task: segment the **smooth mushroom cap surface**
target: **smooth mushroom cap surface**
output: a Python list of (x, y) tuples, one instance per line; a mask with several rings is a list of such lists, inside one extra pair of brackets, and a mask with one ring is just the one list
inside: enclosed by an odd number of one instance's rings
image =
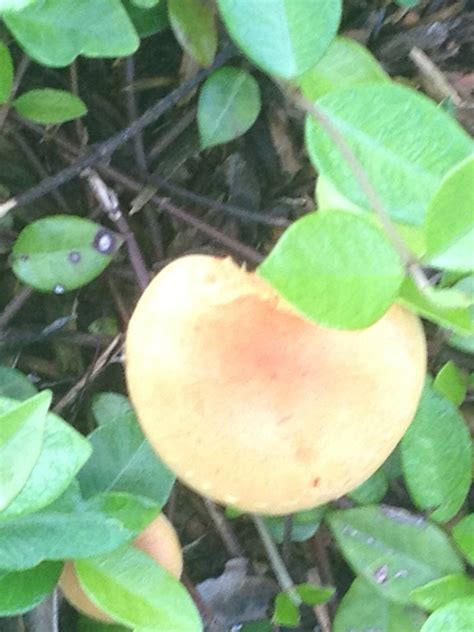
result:
[[(146, 553), (171, 574), (179, 579), (183, 569), (183, 559), (181, 546), (174, 527), (164, 515), (160, 514), (155, 520), (151, 522), (141, 534), (134, 540), (134, 545)], [(66, 599), (76, 610), (93, 619), (104, 622), (111, 623), (112, 619), (91, 601), (84, 591), (79, 582), (73, 561), (66, 561), (59, 582), (60, 587)]]
[(202, 255), (188, 255), (164, 267), (144, 292), (129, 323), (126, 345), (126, 374), (129, 393), (140, 423), (155, 450), (185, 484), (216, 501), (249, 511), (277, 514), (313, 507), (346, 494), (368, 478), (388, 458), (415, 415), (426, 371), (426, 342), (419, 318), (395, 304), (378, 322), (364, 330), (347, 331), (324, 328), (302, 317), (257, 274), (245, 271), (231, 260)]

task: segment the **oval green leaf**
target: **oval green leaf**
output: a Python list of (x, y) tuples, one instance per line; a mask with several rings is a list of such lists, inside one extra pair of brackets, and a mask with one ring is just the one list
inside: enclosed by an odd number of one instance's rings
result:
[(470, 514), (464, 517), (453, 529), (452, 535), (456, 544), (459, 549), (470, 562), (470, 563), (474, 565), (474, 514)]
[(473, 628), (474, 616), (474, 597), (467, 597), (469, 598), (458, 599), (451, 602), (433, 613), (428, 619), (422, 628), (421, 632), (471, 632)]
[(59, 67), (67, 66), (80, 54), (90, 57), (114, 57), (131, 55), (138, 49), (139, 39), (122, 3), (115, 0), (80, 0), (46, 0), (28, 7), (19, 13), (11, 13), (3, 16), (5, 24), (28, 55), (38, 62), (46, 66)]
[(39, 0), (0, 0), (0, 14), (2, 13), (12, 11), (10, 12), (21, 11), (26, 7), (33, 4)]
[(468, 429), (461, 415), (452, 403), (427, 384), (423, 393), (414, 419), (401, 441), (401, 452), (404, 478), (412, 500), (419, 509), (430, 511), (434, 520), (445, 522), (454, 517), (463, 504), (470, 487), (472, 462), (471, 443)]
[(388, 601), (375, 590), (363, 578), (357, 578), (342, 599), (336, 612), (334, 623), (334, 632), (359, 632), (373, 630), (379, 632), (419, 632), (425, 620), (423, 613), (415, 608)]
[(211, 6), (203, 0), (168, 0), (168, 9), (169, 21), (176, 38), (186, 52), (203, 66), (209, 66), (213, 61), (217, 48), (218, 42), (214, 11)]
[(461, 562), (443, 531), (425, 520), (402, 509), (382, 505), (363, 507), (332, 512), (327, 517), (331, 530), (337, 541), (344, 557), (357, 573), (361, 575), (384, 597), (399, 603), (409, 604), (412, 590), (430, 581), (451, 573), (460, 573), (463, 569)]
[(150, 630), (169, 630), (175, 632), (201, 632), (202, 625), (194, 604), (187, 592), (181, 584), (146, 554), (132, 547), (123, 547), (110, 554), (85, 560), (81, 560), (76, 563), (77, 574), (81, 585), (91, 600), (115, 620), (131, 627)]
[(298, 606), (295, 605), (289, 594), (282, 592), (276, 596), (274, 604), (274, 610), (272, 618), (273, 625), (293, 628), (291, 627), (297, 627), (300, 621), (300, 614)]
[(427, 250), (425, 258), (431, 267), (464, 272), (474, 271), (474, 157), (470, 157), (457, 166), (446, 176), (428, 207), (426, 220)]
[(10, 409), (0, 414), (0, 520), (3, 512), (18, 495), (25, 486), (40, 455), (42, 447), (47, 414), (52, 396), (51, 391), (44, 391), (23, 402), (14, 402)]
[(10, 96), (13, 84), (14, 71), (13, 62), (8, 47), (0, 40), (0, 104), (6, 103)]
[(32, 609), (42, 602), (54, 589), (58, 581), (62, 568), (62, 563), (56, 562), (44, 562), (36, 567), (25, 571), (15, 572), (0, 570), (0, 615), (5, 617), (18, 615), (26, 612)]
[(359, 505), (374, 504), (380, 502), (384, 497), (388, 491), (389, 483), (388, 478), (382, 466), (368, 479), (347, 495)]
[(34, 396), (37, 392), (37, 390), (24, 374), (15, 369), (0, 365), (0, 398), (9, 398), (19, 400), (24, 400)]
[(389, 81), (389, 77), (376, 60), (366, 48), (350, 38), (344, 37), (336, 37), (331, 43), (329, 47), (317, 64), (298, 79), (299, 86), (304, 96), (313, 101), (330, 92), (358, 84), (382, 81)]
[[(411, 225), (423, 225), (426, 208), (446, 173), (454, 166), (472, 153), (474, 144), (456, 121), (427, 98), (408, 88), (390, 83), (379, 83), (358, 86), (328, 94), (317, 101), (317, 106), (342, 136), (358, 159), (372, 185), (376, 190), (392, 218)], [(364, 207), (370, 206), (367, 199), (347, 162), (333, 141), (312, 116), (308, 116), (306, 127), (306, 143), (312, 162), (320, 173), (330, 178), (338, 190), (354, 204)]]
[(442, 395), (456, 406), (460, 406), (463, 402), (465, 398), (467, 390), (467, 381), (466, 377), (459, 369), (454, 362), (448, 361), (440, 370), (436, 376), (433, 385), (434, 389), (438, 391)]
[[(317, 531), (327, 509), (326, 505), (298, 512), (292, 515), (291, 541), (296, 542), (301, 542), (310, 539)], [(281, 544), (284, 540), (285, 528), (285, 516), (270, 516), (263, 519), (273, 538), (277, 542)]]
[(463, 574), (448, 575), (416, 589), (411, 594), (411, 598), (414, 603), (426, 611), (432, 612), (454, 600), (465, 597), (474, 597), (474, 580)]
[(259, 113), (261, 104), (259, 87), (255, 79), (246, 71), (230, 67), (226, 67), (213, 72), (203, 85), (199, 96), (197, 117), (201, 143), (204, 148), (227, 142), (244, 134), (254, 123)]
[(56, 215), (37, 220), (30, 224), (21, 232), (14, 245), (12, 253), (12, 267), (18, 279), (40, 291), (61, 294), (87, 284), (99, 275), (109, 264), (123, 241), (121, 236), (87, 219), (74, 216)]
[[(67, 488), (77, 473), (89, 457), (91, 453), (90, 443), (72, 427), (55, 414), (49, 413), (46, 417), (43, 439), (40, 454), (25, 484), (19, 493), (0, 515), (0, 519), (7, 518), (37, 511), (55, 501)], [(16, 407), (16, 402), (5, 398), (0, 400), (0, 415)]]
[(61, 123), (79, 118), (87, 113), (87, 108), (83, 101), (75, 95), (67, 91), (47, 88), (31, 90), (16, 98), (13, 105), (17, 112), (25, 118), (43, 124), (56, 124)]
[(121, 0), (137, 32), (141, 38), (147, 37), (151, 35), (162, 31), (169, 26), (167, 7), (166, 2), (162, 1), (150, 8), (146, 8), (133, 3), (129, 0)]
[(284, 79), (290, 79), (303, 73), (314, 65), (322, 56), (338, 30), (341, 13), (341, 0), (301, 0), (290, 2), (286, 0), (260, 0), (256, 3), (245, 0), (218, 0), (219, 10), (230, 35), (250, 59), (268, 73)]
[(270, 254), (258, 269), (258, 273), (277, 289), (293, 306), (305, 316), (321, 324), (331, 327), (353, 329), (366, 327), (378, 320), (394, 301), (404, 276), (404, 271), (398, 255), (383, 232), (368, 217), (345, 211), (326, 210), (306, 215), (287, 229)]

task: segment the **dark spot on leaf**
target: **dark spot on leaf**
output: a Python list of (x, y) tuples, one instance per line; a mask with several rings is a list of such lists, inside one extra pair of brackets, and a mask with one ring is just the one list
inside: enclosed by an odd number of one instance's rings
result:
[(18, 259), (23, 262), (28, 261), (29, 257), (29, 256), (25, 254), (20, 254), (22, 255), (19, 255)]
[(94, 239), (93, 243), (93, 247), (100, 253), (105, 255), (109, 255), (116, 251), (117, 240), (115, 234), (109, 230), (102, 227), (97, 233)]
[(373, 573), (373, 577), (375, 581), (379, 584), (382, 584), (386, 582), (388, 578), (389, 571), (388, 566), (385, 564), (380, 567)]
[(79, 263), (81, 260), (81, 254), (77, 251), (71, 251), (68, 256), (70, 263), (75, 264)]

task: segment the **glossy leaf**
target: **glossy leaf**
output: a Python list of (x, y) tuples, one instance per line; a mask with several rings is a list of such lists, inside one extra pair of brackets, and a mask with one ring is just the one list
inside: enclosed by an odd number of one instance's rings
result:
[(416, 589), (411, 594), (411, 601), (426, 611), (432, 612), (454, 600), (465, 597), (474, 597), (474, 581), (466, 575), (459, 574), (457, 575), (448, 575)]
[(19, 371), (19, 370), (0, 365), (0, 398), (9, 398), (19, 400), (24, 400), (33, 396), (37, 393), (37, 389), (35, 387), (27, 378), (24, 374)]
[[(0, 519), (7, 518), (36, 511), (55, 501), (67, 488), (79, 470), (91, 454), (91, 448), (87, 440), (59, 417), (49, 412), (46, 417), (43, 439), (40, 454), (32, 469), (28, 479), (19, 493), (0, 515)], [(17, 403), (13, 400), (7, 399), (0, 399), (0, 415), (15, 407)]]
[(77, 559), (110, 552), (131, 540), (147, 525), (145, 523), (140, 530), (126, 528), (121, 521), (89, 506), (80, 499), (72, 500), (68, 498), (68, 502), (57, 502), (40, 511), (25, 516), (0, 521), (0, 568), (20, 570), (34, 567), (44, 560)]
[(13, 62), (8, 47), (0, 40), (0, 105), (8, 101), (11, 92), (13, 84), (14, 71)]
[[(291, 541), (298, 542), (306, 541), (314, 535), (319, 527), (327, 508), (326, 506), (322, 506), (298, 512), (292, 515)], [(283, 543), (285, 530), (285, 516), (270, 516), (263, 519), (274, 540), (279, 543)]]
[(45, 391), (23, 402), (15, 402), (11, 408), (0, 415), (0, 515), (18, 495), (25, 486), (40, 455), (43, 442), (46, 417), (52, 396), (50, 391)]
[(162, 31), (169, 26), (166, 2), (162, 1), (150, 8), (141, 7), (137, 3), (133, 3), (129, 0), (121, 0), (138, 34), (143, 38)]
[(33, 568), (18, 572), (5, 571), (0, 569), (0, 616), (13, 616), (21, 614), (30, 610), (38, 605), (53, 591), (58, 581), (62, 568), (62, 563), (58, 562), (45, 562)]
[(43, 65), (57, 67), (67, 66), (80, 54), (89, 57), (114, 57), (131, 55), (138, 48), (139, 40), (131, 22), (121, 3), (114, 0), (80, 0), (45, 0), (28, 7), (18, 13), (7, 14), (3, 17), (5, 24), (28, 55)]
[(163, 0), (132, 0), (132, 3), (136, 6), (140, 8), (147, 9), (149, 9), (159, 4)]
[(56, 215), (36, 220), (22, 230), (13, 247), (12, 267), (17, 277), (22, 281), (40, 291), (60, 294), (77, 288), (90, 282), (96, 277), (110, 264), (112, 257), (123, 242), (122, 237), (88, 219), (76, 216)]
[(443, 327), (450, 329), (462, 336), (467, 336), (474, 331), (474, 320), (469, 308), (465, 307), (451, 306), (447, 305), (443, 302), (441, 293), (444, 291), (428, 288), (422, 291), (417, 287), (411, 278), (407, 277), (403, 283), (400, 290), (399, 301), (411, 310), (425, 318), (429, 319)]
[(460, 371), (454, 362), (448, 361), (440, 370), (436, 376), (433, 385), (434, 389), (436, 390), (447, 399), (448, 399), (456, 406), (460, 406), (463, 402), (465, 398), (467, 389), (467, 381), (465, 377)]
[(272, 285), (299, 311), (307, 317), (329, 327), (352, 329), (367, 327), (381, 317), (395, 299), (404, 275), (403, 267), (397, 254), (381, 229), (364, 216), (344, 211), (326, 210), (304, 216), (287, 229), (270, 254), (258, 269), (258, 273)]
[(350, 38), (344, 37), (336, 37), (317, 64), (309, 70), (298, 79), (299, 86), (304, 96), (313, 101), (330, 92), (358, 84), (390, 80), (388, 76), (377, 61), (366, 48)]
[(463, 518), (460, 522), (455, 525), (452, 532), (453, 538), (456, 544), (459, 549), (469, 561), (472, 564), (474, 564), (474, 514), (471, 513)]
[(255, 79), (246, 71), (230, 67), (224, 67), (212, 73), (204, 83), (199, 96), (197, 118), (202, 147), (206, 148), (233, 140), (246, 132), (254, 123), (259, 113), (261, 105), (259, 88)]
[(33, 4), (39, 0), (0, 0), (0, 14), (4, 12), (13, 12), (22, 10), (26, 7)]
[(474, 213), (474, 157), (470, 157), (457, 166), (447, 174), (427, 209), (427, 248), (426, 259), (431, 267), (466, 272), (474, 271), (474, 225), (473, 221)]
[(198, 632), (203, 629), (199, 616), (192, 600), (181, 584), (146, 554), (132, 547), (124, 547), (108, 555), (77, 561), (76, 570), (82, 587), (94, 603), (118, 622), (145, 630), (159, 629), (180, 632)]
[(102, 492), (126, 492), (147, 497), (161, 507), (166, 503), (175, 479), (173, 475), (157, 456), (144, 436), (136, 420), (125, 417), (101, 424), (89, 437), (93, 450), (92, 455), (79, 474), (78, 478), (84, 497), (90, 497)]
[(371, 477), (347, 495), (358, 504), (364, 505), (377, 503), (381, 501), (387, 493), (389, 484), (387, 476), (382, 468), (379, 468)]
[(100, 425), (104, 425), (110, 422), (120, 423), (123, 422), (138, 423), (136, 416), (130, 403), (127, 397), (119, 393), (111, 392), (103, 392), (95, 395), (92, 402), (92, 410), (95, 421)]
[(433, 613), (428, 619), (420, 632), (471, 632), (473, 627), (474, 615), (474, 597), (467, 597), (469, 598), (458, 599), (451, 602)]
[(300, 75), (313, 66), (322, 56), (337, 32), (341, 15), (341, 4), (340, 0), (300, 0), (296, 2), (287, 2), (283, 0), (260, 0), (256, 3), (245, 0), (218, 0), (218, 6), (224, 22), (231, 37), (250, 59), (267, 72), (287, 80)]
[(157, 517), (161, 509), (156, 503), (145, 497), (122, 492), (106, 492), (95, 496), (88, 501), (87, 506), (90, 509), (96, 510), (110, 517), (118, 520), (129, 529), (138, 533), (142, 530)]
[(297, 627), (300, 621), (300, 615), (299, 608), (293, 602), (290, 596), (284, 592), (280, 592), (275, 599), (272, 621), (275, 625), (287, 627)]
[(81, 117), (87, 113), (87, 108), (82, 100), (75, 95), (66, 91), (46, 88), (28, 91), (14, 100), (13, 105), (17, 112), (25, 118), (39, 123), (48, 124), (57, 124), (72, 120)]
[[(317, 106), (342, 136), (355, 155), (388, 211), (392, 219), (411, 225), (422, 225), (426, 207), (435, 193), (447, 171), (471, 154), (474, 144), (457, 122), (435, 105), (432, 101), (410, 89), (393, 83), (378, 83), (358, 86), (328, 94), (317, 101)], [(312, 116), (308, 116), (306, 128), (306, 144), (312, 161), (319, 173), (330, 178), (339, 191), (356, 205), (363, 207), (370, 206), (368, 201), (345, 158), (327, 133)]]
[(422, 395), (415, 418), (402, 439), (401, 444), (401, 454), (405, 481), (413, 501), (419, 509), (430, 511), (434, 520), (445, 522), (455, 516), (464, 502), (471, 483), (471, 441), (465, 421), (452, 403), (427, 384)]
[(179, 43), (187, 53), (203, 66), (209, 66), (213, 61), (217, 48), (218, 40), (214, 12), (211, 6), (203, 0), (168, 0), (168, 13), (171, 27)]
[(399, 604), (387, 600), (382, 596), (367, 582), (361, 578), (357, 578), (342, 599), (336, 612), (334, 623), (334, 632), (367, 632), (371, 630), (379, 632), (419, 632), (425, 619), (423, 613), (414, 607)]
[(344, 557), (357, 573), (361, 575), (384, 597), (399, 603), (409, 603), (412, 590), (446, 574), (462, 572), (462, 564), (444, 532), (436, 526), (402, 509), (382, 505), (370, 506), (332, 512), (327, 519)]

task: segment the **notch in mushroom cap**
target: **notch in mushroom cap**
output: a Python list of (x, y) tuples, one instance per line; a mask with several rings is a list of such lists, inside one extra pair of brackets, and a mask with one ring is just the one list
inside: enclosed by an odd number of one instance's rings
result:
[(216, 501), (250, 511), (273, 514), (286, 513), (312, 507), (340, 497), (367, 479), (387, 459), (414, 417), (424, 381), (426, 366), (426, 344), (419, 319), (399, 306), (393, 306), (378, 322), (364, 330), (344, 331), (325, 328), (303, 318), (260, 277), (237, 266), (231, 260), (202, 255), (190, 255), (176, 260), (161, 271), (144, 292), (129, 323), (126, 345), (126, 373), (129, 392), (140, 423), (155, 450), (185, 484)]

